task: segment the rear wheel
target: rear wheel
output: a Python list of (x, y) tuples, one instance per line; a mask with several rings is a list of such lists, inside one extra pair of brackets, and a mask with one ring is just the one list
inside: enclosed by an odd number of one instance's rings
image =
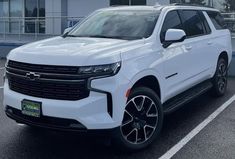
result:
[(212, 91), (213, 95), (217, 96), (218, 97), (223, 96), (225, 93), (227, 89), (227, 85), (228, 71), (228, 65), (225, 59), (224, 58), (220, 58), (218, 61), (217, 68), (216, 72), (212, 80), (213, 84), (213, 88)]
[(114, 141), (117, 146), (123, 150), (133, 151), (141, 149), (146, 147), (151, 144), (154, 140), (159, 134), (161, 130), (163, 121), (163, 113), (160, 101), (158, 97), (154, 91), (148, 88), (144, 87), (140, 87), (133, 90), (129, 96), (128, 101), (126, 105), (124, 114), (122, 124), (115, 134)]

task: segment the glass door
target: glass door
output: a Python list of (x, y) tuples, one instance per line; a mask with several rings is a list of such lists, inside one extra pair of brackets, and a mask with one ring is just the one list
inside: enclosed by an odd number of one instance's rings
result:
[(25, 33), (45, 33), (45, 0), (25, 0)]

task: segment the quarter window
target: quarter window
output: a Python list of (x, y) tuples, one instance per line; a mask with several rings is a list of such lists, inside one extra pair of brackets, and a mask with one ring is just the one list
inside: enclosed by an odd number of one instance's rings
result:
[(205, 34), (204, 29), (203, 23), (199, 16), (198, 11), (188, 10), (184, 10), (180, 13), (182, 13), (182, 20), (187, 37), (191, 37), (198, 36)]
[(207, 13), (209, 16), (212, 22), (217, 30), (224, 29), (226, 29), (226, 25), (222, 16), (219, 12), (209, 11)]
[(199, 11), (199, 14), (204, 26), (206, 34), (210, 34), (211, 33), (211, 29), (205, 17), (205, 16), (202, 11)]
[(160, 36), (161, 42), (164, 42), (165, 40), (165, 35), (168, 29), (183, 29), (181, 21), (177, 11), (170, 11), (166, 16), (163, 24)]

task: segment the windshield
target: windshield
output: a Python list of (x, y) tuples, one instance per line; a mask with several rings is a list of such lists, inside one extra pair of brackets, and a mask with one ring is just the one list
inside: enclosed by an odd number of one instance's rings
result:
[(148, 38), (153, 32), (156, 23), (158, 18), (159, 13), (156, 11), (149, 10), (145, 11), (146, 10), (124, 11), (114, 11), (108, 10), (110, 11), (101, 11), (94, 14), (89, 17), (83, 22), (72, 30), (67, 36), (76, 37), (88, 37), (105, 38), (109, 38), (129, 40), (133, 40), (137, 39)]

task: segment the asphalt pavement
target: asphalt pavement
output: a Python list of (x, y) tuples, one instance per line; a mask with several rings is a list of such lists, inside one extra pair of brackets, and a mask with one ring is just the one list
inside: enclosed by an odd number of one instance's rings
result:
[[(214, 98), (208, 92), (186, 105), (181, 109), (165, 117), (163, 130), (158, 140), (155, 141), (151, 146), (144, 150), (133, 153), (126, 153), (120, 152), (109, 146), (103, 142), (103, 138), (98, 137), (94, 137), (65, 132), (57, 132), (48, 130), (36, 129), (23, 125), (18, 125), (12, 120), (7, 118), (4, 112), (4, 109), (1, 103), (0, 110), (0, 159), (62, 159), (66, 158), (73, 159), (141, 159), (155, 159), (160, 157), (175, 145), (199, 124), (230, 98), (235, 94), (235, 79), (230, 78), (227, 94), (223, 97), (219, 98)], [(228, 158), (235, 158), (235, 108), (235, 103), (233, 103), (179, 151), (173, 158), (179, 159), (188, 158), (207, 159), (211, 158), (215, 159)], [(3, 101), (3, 90), (0, 88), (0, 101)], [(4, 66), (4, 61), (0, 60), (0, 66)], [(0, 70), (1, 78), (2, 79), (3, 74), (3, 70)], [(2, 86), (3, 80), (0, 81), (0, 86)]]

